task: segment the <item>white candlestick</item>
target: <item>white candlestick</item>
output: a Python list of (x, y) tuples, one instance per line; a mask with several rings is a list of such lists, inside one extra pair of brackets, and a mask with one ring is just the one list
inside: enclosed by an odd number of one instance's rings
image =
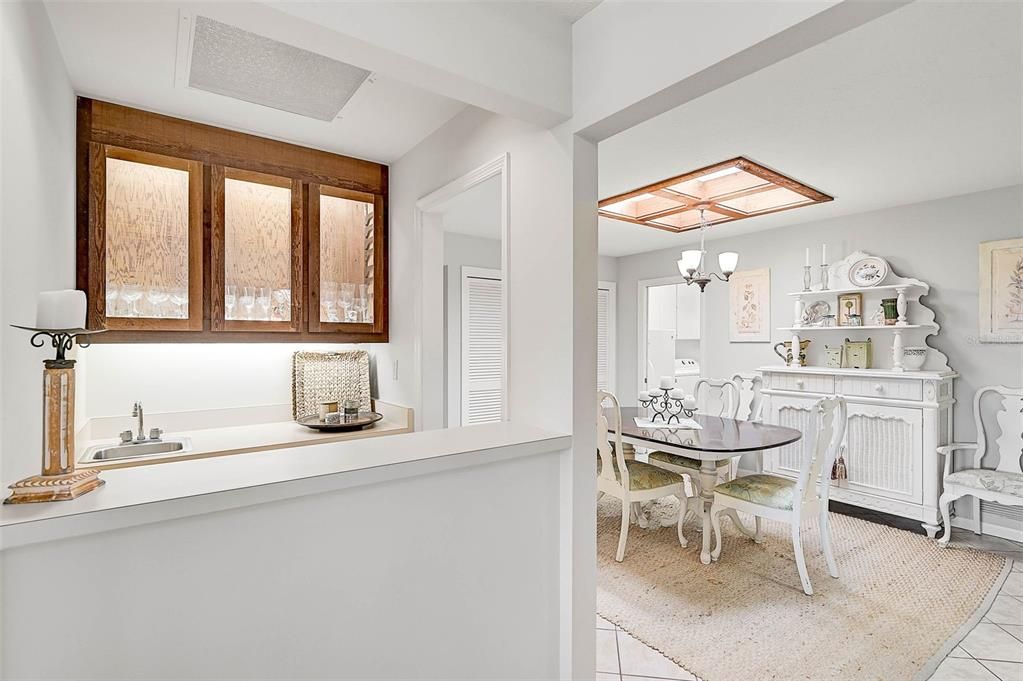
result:
[(810, 261), (810, 249), (808, 246), (805, 250), (805, 265), (808, 266), (811, 264)]
[(673, 377), (667, 376), (660, 377), (659, 386), (660, 388), (665, 389), (671, 388), (674, 384), (674, 380)]
[(36, 327), (48, 329), (67, 329), (84, 328), (86, 320), (86, 297), (84, 292), (77, 290), (60, 290), (56, 291), (46, 291), (38, 293), (37, 302)]
[(827, 255), (826, 244), (822, 244), (822, 264), (828, 264)]

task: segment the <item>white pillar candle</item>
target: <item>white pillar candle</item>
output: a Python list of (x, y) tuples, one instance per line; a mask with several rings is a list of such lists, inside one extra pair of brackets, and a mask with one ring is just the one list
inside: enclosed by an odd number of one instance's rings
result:
[(674, 383), (673, 377), (667, 376), (661, 376), (659, 383), (659, 387), (663, 389), (667, 389), (672, 387)]
[(683, 400), (683, 406), (690, 411), (696, 408), (696, 401), (695, 397), (691, 395), (686, 395)]
[(805, 264), (806, 266), (810, 266), (811, 262), (810, 261), (810, 248), (806, 246), (805, 253)]
[(827, 255), (826, 244), (822, 244), (822, 264), (828, 264)]
[(681, 400), (685, 398), (685, 393), (681, 389), (677, 388), (673, 388), (669, 393), (669, 398)]
[(650, 395), (648, 391), (641, 391), (639, 394), (639, 400), (642, 401), (647, 401), (650, 399)]
[(36, 327), (48, 329), (71, 329), (84, 328), (86, 320), (86, 296), (83, 291), (75, 290), (41, 291), (37, 298), (37, 304)]

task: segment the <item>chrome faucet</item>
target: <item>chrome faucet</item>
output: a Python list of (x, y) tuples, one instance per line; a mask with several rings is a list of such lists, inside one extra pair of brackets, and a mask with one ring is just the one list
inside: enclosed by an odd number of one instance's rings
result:
[(143, 406), (141, 402), (138, 401), (134, 403), (132, 416), (138, 418), (138, 428), (137, 441), (143, 441), (146, 439), (144, 428), (144, 417)]
[(138, 432), (137, 437), (133, 437), (131, 429), (120, 432), (120, 437), (122, 444), (153, 442), (157, 442), (161, 441), (163, 430), (159, 428), (154, 428), (150, 429), (148, 437), (146, 436), (144, 426), (144, 412), (142, 402), (135, 402), (133, 407), (132, 416), (138, 419)]

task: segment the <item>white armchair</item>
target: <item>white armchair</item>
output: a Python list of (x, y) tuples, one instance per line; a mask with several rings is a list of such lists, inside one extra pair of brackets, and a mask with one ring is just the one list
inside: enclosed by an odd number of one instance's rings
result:
[[(938, 453), (944, 456), (943, 492), (939, 500), (945, 531), (938, 541), (941, 546), (947, 545), (951, 537), (950, 507), (954, 501), (964, 496), (972, 496), (975, 500), (974, 514), (978, 529), (980, 525), (980, 500), (1014, 506), (1023, 506), (1023, 465), (1020, 460), (1023, 449), (1023, 389), (1003, 386), (987, 386), (978, 390), (974, 398), (974, 416), (978, 441), (974, 443), (954, 443), (936, 448)], [(981, 410), (981, 400), (987, 393), (995, 393), (1001, 396), (1001, 408), (995, 416), (1001, 433), (995, 442), (998, 453), (998, 461), (995, 469), (983, 469), (980, 465), (987, 452), (987, 437)], [(972, 452), (972, 468), (954, 471), (954, 455), (956, 451)]]

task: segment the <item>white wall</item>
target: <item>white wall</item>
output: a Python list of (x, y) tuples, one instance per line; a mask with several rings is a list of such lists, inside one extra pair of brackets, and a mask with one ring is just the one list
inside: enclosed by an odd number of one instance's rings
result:
[[(954, 387), (961, 402), (956, 411), (956, 439), (972, 439), (974, 428), (967, 404), (976, 388), (993, 383), (1023, 385), (1023, 345), (978, 344), (978, 242), (1023, 236), (1023, 187), (1017, 186), (716, 240), (707, 241), (710, 254), (731, 249), (740, 253), (739, 269), (771, 268), (772, 328), (791, 325), (792, 303), (785, 293), (802, 289), (803, 248), (827, 243), (832, 260), (858, 249), (887, 258), (897, 274), (921, 279), (931, 285), (931, 292), (922, 302), (934, 309), (941, 333), (928, 339), (928, 344), (947, 355), (952, 368), (961, 374)], [(714, 280), (706, 289), (703, 337), (706, 376), (722, 376), (779, 362), (772, 349), (773, 343), (786, 339), (787, 333), (774, 331), (771, 343), (729, 343), (727, 285)], [(619, 258), (618, 360), (622, 386), (636, 385), (636, 287), (639, 279), (676, 274), (677, 248)], [(635, 405), (635, 395), (623, 394), (623, 403)]]
[[(571, 154), (553, 132), (525, 123), (472, 108), (462, 112), (390, 168), (391, 204), (390, 258), (392, 297), (418, 298), (422, 287), (421, 256), (424, 247), (414, 225), (414, 205), (420, 198), (506, 152), (510, 154), (511, 192), (510, 260), (509, 403), (512, 419), (564, 432), (570, 430), (571, 405), (562, 394), (536, 392), (537, 387), (552, 384), (571, 386), (571, 329), (565, 311), (571, 309), (571, 272), (565, 267), (573, 258), (571, 237), (564, 232), (571, 220)], [(381, 398), (408, 405), (420, 404), (416, 348), (423, 309), (415, 310), (410, 305), (391, 310), (391, 342), (380, 354), (381, 367), (399, 361), (399, 380), (391, 380), (390, 372), (379, 372)], [(436, 356), (423, 356), (423, 364), (441, 364), (443, 348), (436, 348)], [(542, 328), (545, 351), (539, 352)], [(437, 387), (431, 391), (438, 396), (443, 391)]]
[[(330, 344), (249, 343), (231, 344), (201, 343), (197, 344), (98, 344), (80, 352), (84, 360), (79, 368), (80, 378), (84, 379), (79, 391), (84, 402), (84, 417), (89, 418), (130, 414), (134, 401), (142, 401), (148, 413), (172, 412), (286, 404), (291, 402), (292, 355), (299, 350), (323, 352), (355, 348), (367, 349), (373, 357), (377, 344), (353, 345)], [(375, 363), (371, 361), (371, 386), (375, 386)]]
[[(573, 455), (564, 457), (561, 470), (563, 535), (560, 545), (563, 575), (561, 635), (573, 640), (563, 642), (562, 674), (583, 678), (593, 676), (594, 640), (589, 615), (595, 608), (594, 526), (592, 513), (595, 434), (592, 428), (595, 394), (596, 336), (596, 147), (574, 137), (566, 124), (552, 131), (472, 108), (462, 112), (390, 168), (392, 294), (420, 298), (417, 311), (397, 310), (391, 317), (391, 341), (379, 364), (400, 363), (399, 380), (392, 381), (381, 371), (380, 392), (382, 398), (406, 404), (420, 404), (417, 344), (423, 317), (421, 257), (426, 247), (414, 224), (415, 202), (436, 189), (506, 153), (510, 160), (510, 216), (508, 288), (509, 298), (509, 419), (573, 435)], [(442, 363), (443, 347), (424, 352), (422, 363)], [(577, 361), (589, 368), (584, 372), (575, 370)]]
[(41, 360), (52, 356), (52, 351), (31, 348), (27, 332), (9, 328), (12, 323), (32, 325), (35, 321), (35, 298), (38, 291), (73, 287), (75, 282), (75, 98), (43, 4), (39, 3), (4, 3), (0, 3), (0, 44), (2, 51), (2, 76), (0, 80), (0, 280), (0, 439), (0, 478), (5, 484), (40, 471), (41, 393)]
[(487, 268), (501, 271), (501, 243), (499, 239), (491, 239), (447, 232), (444, 235), (444, 257), (445, 279), (444, 305), (445, 327), (445, 366), (444, 401), (445, 405), (444, 422), (448, 427), (460, 426), (461, 402), (461, 271), (464, 266)]

